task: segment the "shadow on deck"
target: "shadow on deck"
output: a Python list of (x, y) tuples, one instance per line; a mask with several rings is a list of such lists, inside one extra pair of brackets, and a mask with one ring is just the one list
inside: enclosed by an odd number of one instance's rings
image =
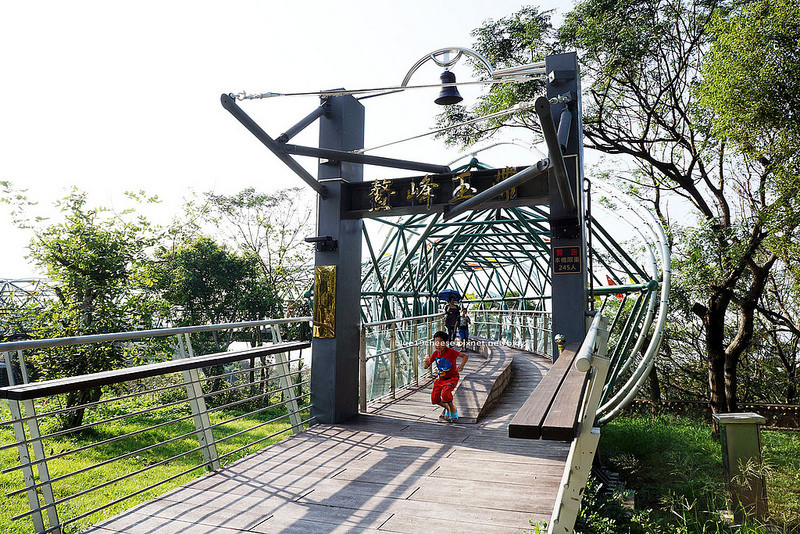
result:
[[(89, 532), (96, 534), (120, 533), (266, 533), (389, 532), (406, 533), (457, 532), (493, 533), (521, 532), (530, 527), (529, 520), (549, 520), (570, 445), (566, 443), (508, 439), (506, 426), (552, 364), (543, 357), (503, 347), (495, 347), (497, 360), (472, 359), (473, 371), (464, 381), (474, 380), (478, 387), (463, 389), (473, 398), (483, 398), (481, 381), (491, 372), (498, 372), (497, 361), (510, 355), (513, 359), (508, 387), (495, 405), (474, 424), (449, 424), (436, 422), (441, 409), (429, 403), (430, 385), (408, 391), (402, 398), (374, 406), (372, 412), (344, 424), (314, 426), (216, 472), (207, 475), (94, 527)], [(458, 410), (466, 410), (468, 399)]]

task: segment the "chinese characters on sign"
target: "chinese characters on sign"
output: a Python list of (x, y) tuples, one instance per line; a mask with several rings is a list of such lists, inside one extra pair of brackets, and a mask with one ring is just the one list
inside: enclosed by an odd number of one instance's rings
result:
[(314, 285), (313, 337), (318, 338), (335, 338), (336, 289), (336, 279), (337, 265), (315, 266)]
[[(445, 212), (452, 207), (493, 187), (503, 188), (504, 183), (510, 185), (509, 180), (527, 167), (506, 167), (493, 169), (479, 168), (462, 168), (451, 172), (395, 178), (383, 178), (371, 181), (345, 183), (342, 199), (342, 214), (345, 219), (390, 217), (424, 213), (428, 211)], [(542, 168), (527, 180), (491, 198), (487, 198), (484, 207), (489, 208), (547, 203), (549, 184), (548, 169)]]
[[(516, 174), (516, 170), (511, 167), (506, 167), (499, 170), (494, 181), (495, 185), (499, 183)], [(514, 187), (499, 195), (499, 197), (507, 201), (514, 200), (517, 196), (517, 189), (518, 188)]]
[(410, 189), (406, 199), (411, 200), (415, 200), (426, 203), (427, 209), (430, 209), (432, 200), (434, 196), (434, 189), (439, 188), (439, 184), (434, 183), (429, 176), (425, 176), (418, 184), (413, 181), (410, 184)]
[(472, 197), (477, 193), (476, 189), (472, 187), (467, 179), (471, 174), (471, 172), (464, 172), (453, 178), (453, 181), (458, 183), (453, 192), (453, 196), (450, 202), (454, 203), (465, 200)]
[(553, 274), (577, 273), (581, 273), (582, 269), (580, 247), (576, 246), (569, 247), (553, 247)]
[(391, 210), (391, 207), (389, 201), (391, 196), (396, 194), (396, 192), (391, 190), (391, 180), (375, 180), (370, 191), (370, 195), (371, 207), (369, 211)]

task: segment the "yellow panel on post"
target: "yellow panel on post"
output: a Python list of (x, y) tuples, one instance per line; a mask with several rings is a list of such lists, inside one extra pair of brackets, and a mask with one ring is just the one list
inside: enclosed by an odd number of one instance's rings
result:
[(315, 266), (314, 289), (313, 336), (317, 338), (335, 338), (336, 279), (337, 265)]

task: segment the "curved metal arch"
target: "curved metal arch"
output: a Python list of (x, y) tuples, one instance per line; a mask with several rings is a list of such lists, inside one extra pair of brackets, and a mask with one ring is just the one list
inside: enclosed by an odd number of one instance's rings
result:
[[(490, 75), (494, 75), (494, 67), (484, 57), (474, 50), (462, 47), (446, 47), (434, 51), (420, 58), (411, 68), (407, 73), (402, 82), (400, 87), (406, 87), (411, 77), (423, 64), (430, 60), (434, 61), (439, 66), (448, 69), (451, 67), (465, 54), (475, 59), (480, 64), (487, 68)], [(437, 56), (453, 52), (457, 52), (455, 57), (449, 60), (443, 61), (438, 60)]]

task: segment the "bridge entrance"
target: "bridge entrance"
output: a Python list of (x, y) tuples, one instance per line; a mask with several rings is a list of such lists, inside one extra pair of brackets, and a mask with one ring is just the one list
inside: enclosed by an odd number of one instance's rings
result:
[[(277, 139), (272, 139), (241, 109), (231, 95), (222, 95), (222, 105), (318, 193), (317, 234), (308, 240), (315, 244), (314, 335), (312, 354), (312, 402), (317, 423), (339, 423), (358, 414), (359, 326), (360, 318), (389, 319), (435, 311), (437, 292), (452, 285), (484, 306), (489, 302), (548, 311), (552, 318), (551, 336), (559, 335), (569, 341), (581, 341), (586, 333), (585, 311), (590, 308), (586, 222), (587, 204), (584, 196), (580, 83), (576, 54), (549, 55), (542, 64), (546, 91), (533, 105), (548, 149), (548, 156), (527, 167), (488, 168), (477, 161), (460, 168), (364, 155), (364, 106), (351, 94), (325, 96), (318, 108)], [(401, 218), (393, 251), (384, 245), (376, 251), (361, 219)], [(363, 182), (363, 165), (377, 165), (427, 173), (404, 178)], [(287, 144), (294, 135), (316, 120), (320, 121), (319, 148)], [(293, 154), (320, 158), (316, 180), (292, 158)], [(361, 270), (363, 246), (367, 248), (369, 261), (366, 273)], [(550, 358), (559, 357), (554, 342)]]

